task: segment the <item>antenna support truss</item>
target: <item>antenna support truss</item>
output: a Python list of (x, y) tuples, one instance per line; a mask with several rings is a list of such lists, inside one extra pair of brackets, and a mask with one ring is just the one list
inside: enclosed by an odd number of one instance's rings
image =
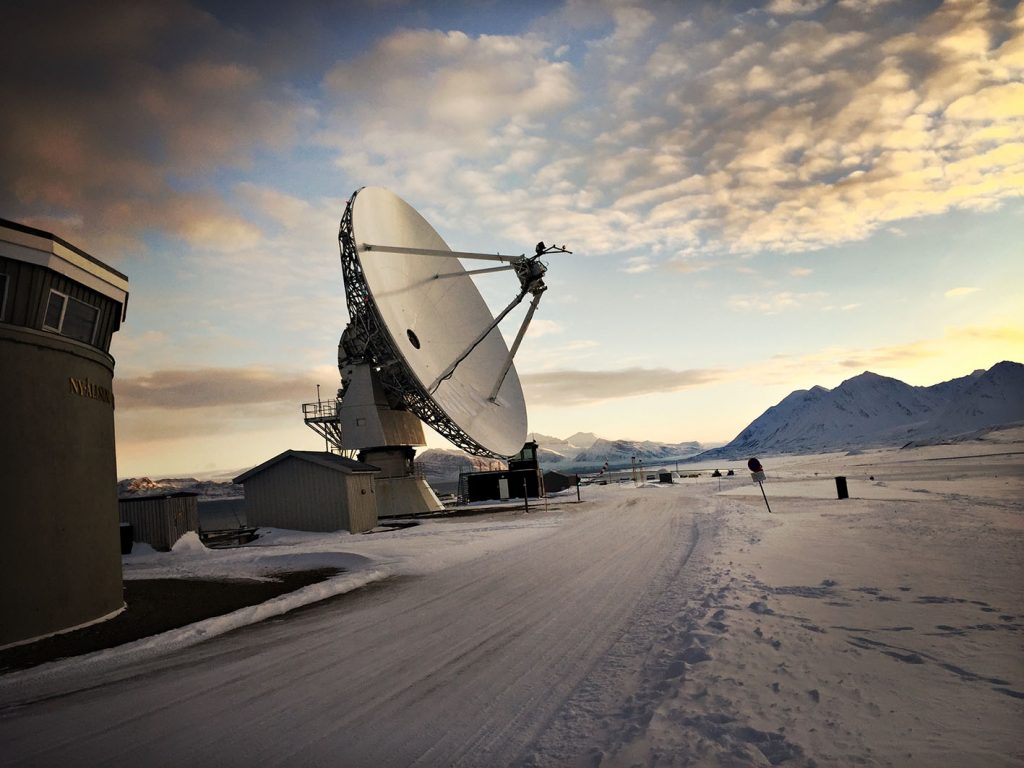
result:
[(501, 259), (509, 261), (520, 281), (521, 289), (515, 298), (449, 365), (432, 383), (428, 388), (428, 392), (433, 394), (444, 380), (448, 379), (454, 372), (460, 363), (468, 357), (472, 352), (529, 293), (534, 297), (517, 334), (515, 341), (488, 398), (489, 402), (494, 403), (524, 336), (542, 297), (547, 288), (543, 280), (547, 270), (546, 265), (540, 261), (540, 256), (551, 252), (572, 253), (563, 246), (547, 246), (541, 241), (536, 247), (534, 256), (530, 257), (523, 255), (511, 257), (482, 254), (464, 254), (471, 258)]

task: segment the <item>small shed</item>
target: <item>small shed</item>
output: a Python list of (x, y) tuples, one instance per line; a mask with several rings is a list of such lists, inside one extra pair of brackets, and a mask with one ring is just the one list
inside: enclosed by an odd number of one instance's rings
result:
[(531, 498), (541, 498), (545, 493), (540, 469), (526, 469), (505, 470), (464, 473), (460, 474), (460, 496), (463, 502), (472, 502), (518, 498)]
[(326, 452), (288, 450), (235, 478), (233, 482), (243, 484), (248, 525), (323, 532), (346, 530), (355, 533), (371, 530), (378, 522), (374, 477), (381, 470), (376, 466)]
[(176, 492), (165, 494), (122, 498), (118, 499), (120, 522), (131, 524), (133, 531), (133, 541), (147, 543), (157, 550), (169, 550), (180, 537), (190, 531), (199, 531), (197, 499), (198, 494), (187, 492)]
[(543, 482), (544, 488), (547, 493), (556, 493), (576, 486), (579, 481), (578, 475), (571, 475), (552, 470), (543, 473)]

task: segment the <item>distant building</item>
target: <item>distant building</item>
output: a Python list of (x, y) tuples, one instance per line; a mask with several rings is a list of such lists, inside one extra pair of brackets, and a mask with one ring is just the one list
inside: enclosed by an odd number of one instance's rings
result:
[(245, 511), (249, 525), (322, 532), (345, 530), (356, 533), (370, 530), (377, 526), (378, 516), (374, 477), (380, 471), (378, 467), (330, 453), (288, 450), (235, 478), (233, 482), (243, 484), (245, 496)]
[(0, 414), (3, 426), (0, 432), (0, 648), (98, 621), (123, 609), (120, 543), (118, 520), (112, 386), (114, 361), (108, 352), (112, 336), (124, 319), (128, 295), (128, 277), (52, 233), (0, 219)]
[(460, 476), (459, 495), (461, 500), (471, 502), (490, 500), (503, 500), (511, 498), (538, 498), (544, 496), (544, 484), (537, 457), (537, 442), (526, 442), (521, 452), (509, 460), (507, 470), (464, 473)]
[(556, 493), (567, 489), (576, 487), (579, 481), (578, 475), (570, 475), (556, 471), (552, 470), (543, 473), (543, 486), (546, 493)]

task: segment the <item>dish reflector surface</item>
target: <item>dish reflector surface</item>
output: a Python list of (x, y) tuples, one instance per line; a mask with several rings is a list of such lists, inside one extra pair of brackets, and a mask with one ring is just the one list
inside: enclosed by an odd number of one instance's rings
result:
[[(384, 385), (401, 398), (416, 415), (454, 443), (474, 453), (507, 457), (520, 452), (527, 437), (527, 421), (524, 397), (514, 365), (508, 372), (494, 402), (488, 399), (509, 351), (496, 326), (431, 393), (427, 389), (493, 320), (493, 316), (467, 272), (457, 258), (364, 249), (366, 245), (433, 250), (451, 250), (421, 214), (397, 196), (384, 188), (368, 187), (357, 192), (350, 203), (349, 233), (344, 220), (341, 234), (344, 263), (346, 245), (355, 251), (366, 289), (365, 293), (348, 285), (351, 275), (345, 274), (350, 316), (356, 322), (360, 314), (368, 313), (379, 327), (369, 329), (370, 345), (374, 349)], [(400, 370), (387, 371), (388, 366), (398, 366)]]

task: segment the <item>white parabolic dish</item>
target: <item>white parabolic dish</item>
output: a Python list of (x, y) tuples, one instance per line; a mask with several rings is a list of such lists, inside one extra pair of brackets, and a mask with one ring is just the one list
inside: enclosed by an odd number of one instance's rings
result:
[(352, 230), (360, 263), (371, 298), (383, 322), (390, 346), (425, 392), (453, 423), (483, 449), (505, 457), (520, 452), (527, 436), (527, 415), (521, 385), (514, 366), (510, 368), (493, 403), (489, 398), (509, 353), (501, 332), (496, 327), (458, 364), (451, 376), (440, 383), (432, 394), (428, 388), (472, 343), (483, 330), (493, 323), (493, 316), (474, 283), (457, 258), (417, 253), (392, 253), (382, 250), (365, 250), (365, 245), (434, 250), (451, 250), (446, 243), (417, 211), (389, 190), (369, 186), (357, 192), (352, 209)]

